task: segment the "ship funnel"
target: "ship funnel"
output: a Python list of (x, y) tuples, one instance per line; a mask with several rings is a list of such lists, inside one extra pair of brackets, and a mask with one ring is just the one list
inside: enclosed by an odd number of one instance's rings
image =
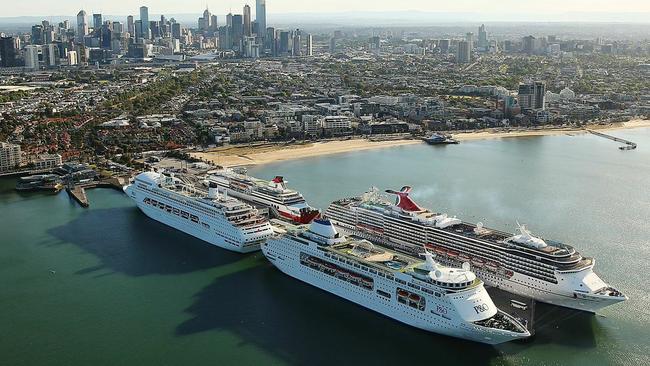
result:
[(218, 187), (216, 183), (210, 182), (209, 185), (208, 194), (208, 198), (212, 199), (216, 199), (218, 196)]

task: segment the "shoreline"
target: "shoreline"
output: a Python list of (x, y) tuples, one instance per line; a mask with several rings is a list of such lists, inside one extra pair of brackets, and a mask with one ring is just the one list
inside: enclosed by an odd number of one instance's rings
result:
[[(412, 140), (395, 140), (374, 142), (363, 139), (349, 139), (351, 140), (330, 141), (288, 145), (259, 144), (240, 146), (232, 146), (214, 149), (207, 152), (200, 152), (190, 153), (194, 157), (209, 161), (224, 167), (250, 166), (311, 157), (316, 157), (342, 153), (370, 150), (400, 146), (419, 144), (424, 143), (418, 139)], [(605, 125), (589, 125), (582, 128), (566, 128), (528, 129), (505, 131), (493, 130), (483, 130), (472, 132), (463, 132), (451, 135), (460, 142), (490, 139), (528, 137), (568, 135), (587, 133), (587, 129), (602, 131), (608, 131), (650, 127), (650, 120), (642, 120), (638, 119), (625, 122), (616, 123)]]

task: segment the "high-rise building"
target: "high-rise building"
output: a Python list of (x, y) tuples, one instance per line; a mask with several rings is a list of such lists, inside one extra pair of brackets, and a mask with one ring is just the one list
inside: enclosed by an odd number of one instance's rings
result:
[(280, 55), (285, 55), (290, 51), (289, 46), (289, 32), (287, 31), (281, 31), (280, 34), (279, 45), (279, 49), (278, 51)]
[(243, 33), (243, 16), (240, 14), (236, 14), (232, 16), (232, 36), (233, 48), (237, 51), (242, 51)]
[(141, 37), (145, 39), (150, 39), (150, 28), (149, 18), (148, 7), (144, 6), (143, 5), (140, 9), (141, 31)]
[(473, 50), (474, 46), (474, 34), (471, 32), (467, 32), (469, 33), (466, 33), (465, 41), (468, 42), (470, 51)]
[(311, 34), (307, 34), (306, 39), (306, 51), (305, 49), (306, 56), (313, 56), (313, 39)]
[(266, 19), (266, 5), (265, 0), (256, 0), (256, 17), (255, 19), (258, 25), (259, 32), (258, 37), (265, 38), (265, 34), (264, 33), (267, 28)]
[(175, 39), (181, 39), (182, 30), (181, 29), (181, 24), (179, 23), (172, 23), (171, 28), (172, 38)]
[(134, 17), (130, 15), (127, 18), (127, 31), (130, 35), (130, 37), (135, 37), (135, 32), (136, 34), (135, 28)]
[(57, 65), (59, 57), (59, 52), (58, 48), (56, 44), (48, 44), (47, 47), (47, 57), (43, 57), (45, 62), (48, 67), (54, 67)]
[(293, 50), (292, 52), (293, 56), (298, 56), (296, 57), (302, 56), (301, 41), (301, 33), (300, 29), (296, 29), (294, 33), (293, 40)]
[(484, 24), (483, 24), (479, 27), (478, 34), (478, 47), (484, 50), (488, 48), (489, 44), (488, 43), (488, 35)]
[(243, 28), (244, 36), (248, 37), (252, 35), (251, 20), (251, 9), (249, 5), (245, 5), (243, 9)]
[(94, 33), (98, 33), (98, 32), (102, 26), (103, 25), (102, 14), (93, 14), (93, 27)]
[(530, 35), (522, 38), (522, 48), (524, 52), (530, 54), (534, 53), (536, 46), (535, 48), (535, 43), (536, 39), (534, 36)]
[(0, 67), (16, 67), (16, 50), (17, 50), (15, 41), (13, 37), (0, 37)]
[(68, 51), (67, 55), (68, 63), (69, 66), (73, 66), (78, 64), (78, 59), (77, 52), (75, 51)]
[(448, 39), (440, 39), (438, 43), (438, 48), (439, 48), (441, 53), (443, 54), (447, 54), (449, 51), (450, 44), (450, 40)]
[(44, 29), (42, 25), (33, 25), (31, 29), (31, 43), (36, 45), (40, 45), (44, 44)]
[(199, 31), (204, 32), (210, 31), (211, 27), (212, 15), (207, 7), (206, 8), (203, 13), (203, 16), (198, 19), (198, 27)]
[(461, 41), (458, 43), (458, 47), (456, 60), (458, 64), (466, 63), (470, 63), (471, 61), (471, 42), (469, 42), (465, 40), (466, 41)]
[(518, 99), (518, 103), (523, 110), (538, 109), (545, 110), (545, 105), (546, 89), (545, 82), (541, 81), (537, 81), (533, 82), (528, 82), (519, 84)]
[(27, 45), (24, 50), (25, 68), (35, 70), (39, 69), (39, 50), (40, 46), (36, 45)]
[(0, 171), (3, 172), (11, 170), (16, 168), (20, 166), (21, 162), (21, 150), (20, 145), (17, 145), (4, 142), (0, 142)]
[(86, 12), (82, 9), (77, 15), (77, 28), (76, 39), (77, 43), (83, 43), (84, 37), (89, 34), (88, 33), (88, 25), (86, 19)]

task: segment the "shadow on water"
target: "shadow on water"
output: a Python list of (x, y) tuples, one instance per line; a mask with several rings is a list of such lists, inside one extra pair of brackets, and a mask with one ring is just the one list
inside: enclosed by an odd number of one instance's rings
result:
[(235, 262), (243, 258), (241, 254), (223, 250), (148, 218), (135, 208), (90, 209), (66, 224), (50, 229), (48, 233), (62, 242), (74, 244), (85, 251), (94, 255), (102, 262), (98, 265), (80, 270), (77, 274), (90, 274), (105, 275), (105, 271), (119, 272), (132, 276), (139, 276), (153, 274), (178, 274), (211, 268)]
[(257, 252), (256, 259), (260, 264), (251, 269), (219, 278), (196, 295), (195, 302), (185, 311), (193, 317), (176, 327), (176, 336), (183, 336), (211, 330), (221, 330), (234, 333), (248, 342), (291, 364), (329, 365), (334, 364), (404, 364), (410, 361), (420, 363), (424, 360), (453, 360), (461, 364), (482, 365), (489, 364), (501, 354), (496, 348), (426, 332), (403, 324), (366, 309), (285, 275), (271, 266), (261, 254)]
[(598, 333), (605, 330), (598, 324), (597, 315), (590, 313), (541, 303), (537, 303), (536, 307), (535, 324), (536, 332), (533, 345), (548, 344), (560, 344), (575, 348), (594, 348), (597, 346), (596, 337)]

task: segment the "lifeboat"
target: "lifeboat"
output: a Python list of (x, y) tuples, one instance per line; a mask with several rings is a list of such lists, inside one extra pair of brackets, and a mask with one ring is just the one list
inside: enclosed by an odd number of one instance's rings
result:
[(446, 250), (444, 248), (440, 247), (436, 247), (434, 250), (436, 254), (442, 255), (446, 255)]
[(420, 296), (416, 294), (412, 293), (409, 296), (409, 298), (411, 301), (418, 302), (420, 301)]
[(408, 296), (408, 292), (404, 290), (401, 290), (401, 289), (397, 291), (398, 296), (402, 297), (406, 297)]
[(492, 262), (488, 262), (486, 265), (486, 268), (491, 271), (496, 272), (498, 269), (498, 265), (496, 263)]
[(462, 260), (460, 261), (466, 262), (470, 261), (470, 257), (468, 255), (464, 254), (460, 254), (458, 258), (460, 259), (458, 260)]
[(511, 278), (514, 274), (513, 271), (509, 270), (505, 270), (505, 274), (507, 278)]
[(372, 284), (373, 281), (371, 279), (367, 278), (362, 278), (362, 282), (365, 284), (369, 285), (373, 285)]
[(459, 256), (459, 253), (451, 250), (447, 252), (447, 254), (449, 257), (456, 258)]

